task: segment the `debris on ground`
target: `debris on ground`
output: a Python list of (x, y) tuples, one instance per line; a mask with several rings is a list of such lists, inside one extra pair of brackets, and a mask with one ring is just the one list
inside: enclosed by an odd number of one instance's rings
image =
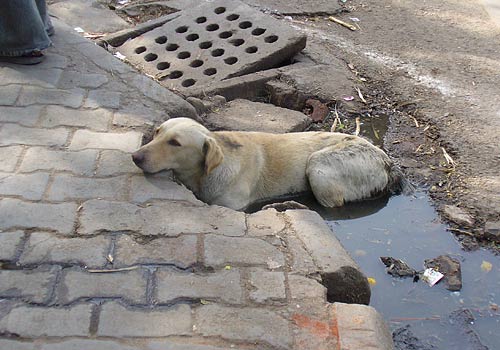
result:
[(443, 281), (445, 284), (445, 288), (451, 291), (457, 291), (461, 290), (462, 286), (461, 266), (459, 261), (447, 255), (442, 255), (432, 259), (425, 260), (424, 264), (426, 268), (430, 268), (436, 270), (444, 275)]
[(475, 319), (472, 313), (469, 309), (460, 309), (453, 312), (449, 315), (449, 323), (459, 328), (461, 335), (465, 336), (466, 344), (461, 343), (462, 348), (472, 350), (488, 350), (488, 347), (482, 344), (478, 334), (472, 327), (474, 323)]
[(409, 266), (408, 264), (401, 260), (390, 257), (380, 257), (381, 261), (388, 267), (386, 271), (393, 276), (398, 277), (414, 277), (417, 273), (417, 271)]
[(433, 345), (429, 344), (424, 344), (421, 340), (417, 338), (411, 330), (410, 325), (406, 325), (397, 329), (393, 331), (392, 335), (394, 343), (395, 349), (400, 350), (432, 350), (436, 348)]
[(308, 210), (310, 209), (306, 206), (302, 204), (295, 201), (284, 201), (286, 202), (268, 204), (261, 208), (264, 210), (272, 208), (276, 209), (278, 212), (282, 212), (287, 210), (298, 209), (303, 209)]
[(308, 116), (315, 122), (320, 122), (325, 120), (330, 111), (327, 105), (318, 100), (314, 99), (309, 99), (305, 102), (307, 106), (312, 108), (312, 113)]
[(492, 269), (492, 264), (490, 262), (486, 261), (483, 260), (482, 264), (481, 265), (481, 270), (485, 272), (490, 272)]
[(432, 268), (427, 268), (424, 272), (422, 276), (422, 280), (427, 283), (430, 287), (434, 286), (437, 283), (444, 277), (444, 275), (438, 271)]
[(358, 29), (356, 26), (339, 19), (333, 16), (328, 17), (328, 19), (333, 22), (341, 25), (353, 31), (359, 30)]
[(489, 221), (485, 223), (484, 232), (484, 237), (489, 240), (498, 243), (500, 243), (500, 221)]
[(466, 212), (462, 209), (456, 206), (452, 205), (444, 205), (442, 209), (443, 210), (443, 214), (451, 221), (457, 224), (457, 225), (466, 226), (473, 226), (474, 223), (474, 219)]

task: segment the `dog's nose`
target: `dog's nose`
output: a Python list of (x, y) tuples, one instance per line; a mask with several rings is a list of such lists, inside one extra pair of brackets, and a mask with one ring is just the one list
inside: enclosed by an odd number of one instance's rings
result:
[(144, 153), (140, 152), (136, 152), (132, 154), (132, 159), (135, 164), (140, 167), (141, 165), (144, 161), (145, 157), (144, 158)]

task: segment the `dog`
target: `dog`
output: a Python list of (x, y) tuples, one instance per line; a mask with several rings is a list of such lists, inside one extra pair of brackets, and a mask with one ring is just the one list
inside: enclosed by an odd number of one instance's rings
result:
[(319, 203), (326, 207), (338, 207), (347, 202), (358, 201), (390, 192), (401, 191), (402, 175), (385, 152), (361, 137), (341, 133), (327, 132), (308, 132), (281, 134), (254, 132), (220, 131), (212, 132), (199, 123), (189, 118), (175, 118), (168, 120), (155, 130), (153, 140), (132, 154), (132, 161), (146, 173), (154, 173), (164, 170), (172, 170), (176, 178), (204, 202), (240, 210), (257, 201), (311, 191)]

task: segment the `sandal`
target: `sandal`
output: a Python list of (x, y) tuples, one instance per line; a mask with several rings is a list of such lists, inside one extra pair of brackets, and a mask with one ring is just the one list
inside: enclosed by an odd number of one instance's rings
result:
[(24, 65), (32, 65), (37, 64), (43, 61), (45, 57), (41, 51), (33, 51), (29, 53), (21, 56), (0, 56), (0, 62), (1, 62)]

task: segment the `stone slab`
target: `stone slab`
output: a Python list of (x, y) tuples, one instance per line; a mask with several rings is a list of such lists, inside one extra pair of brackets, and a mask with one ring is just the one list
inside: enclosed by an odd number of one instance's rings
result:
[(92, 73), (85, 73), (77, 71), (69, 71), (65, 70), (62, 75), (61, 79), (58, 86), (60, 88), (66, 89), (77, 88), (96, 88), (100, 87), (108, 82), (108, 78), (106, 74)]
[(275, 67), (303, 49), (306, 43), (306, 36), (285, 24), (250, 7), (237, 0), (218, 0), (211, 2), (205, 2), (183, 13), (178, 17), (151, 31), (129, 41), (120, 47), (120, 52), (126, 56), (129, 61), (139, 69), (158, 79), (163, 86), (188, 93), (190, 89), (208, 85), (217, 81)]
[(15, 169), (19, 159), (23, 150), (23, 146), (8, 146), (6, 147), (0, 147), (0, 171), (9, 172), (13, 172)]
[[(60, 342), (45, 343), (40, 345), (40, 347), (36, 350), (143, 350), (143, 348), (132, 344), (126, 344), (123, 340), (119, 341), (115, 340), (108, 340), (92, 339), (86, 338), (84, 339), (74, 339), (64, 340)], [(18, 350), (23, 350), (22, 348)]]
[(25, 66), (20, 67), (13, 64), (11, 67), (2, 67), (0, 71), (0, 85), (15, 84), (32, 85), (47, 88), (52, 88), (56, 86), (60, 78), (62, 71), (61, 69), (55, 69), (47, 67)]
[[(14, 105), (18, 97), (21, 90), (21, 86), (14, 85), (11, 85), (7, 86), (3, 86), (2, 89), (2, 95), (0, 95), (0, 106), (10, 106)], [(4, 67), (0, 67), (0, 77), (2, 72), (7, 68)], [(1, 82), (0, 80), (0, 84), (0, 85), (4, 85)]]
[(19, 174), (5, 173), (0, 173), (0, 195), (18, 196), (30, 200), (41, 200), (49, 179), (49, 174), (47, 173)]
[(124, 152), (132, 152), (138, 149), (141, 145), (142, 133), (134, 131), (131, 131), (123, 133), (113, 133), (95, 132), (87, 130), (77, 130), (73, 138), (69, 147), (70, 150), (95, 149), (111, 149), (120, 150)]
[(96, 108), (100, 107), (107, 108), (111, 108), (115, 109), (120, 107), (121, 92), (109, 91), (102, 89), (100, 90), (91, 90), (89, 93), (84, 105), (85, 108)]
[(85, 90), (76, 88), (71, 90), (57, 89), (51, 89), (33, 86), (25, 86), (22, 91), (17, 104), (20, 106), (27, 106), (35, 104), (45, 104), (60, 105), (73, 108), (79, 108), (82, 104), (85, 92)]
[(113, 150), (102, 150), (99, 159), (96, 174), (98, 176), (105, 176), (127, 174), (133, 173), (136, 174), (142, 174), (142, 170), (135, 165), (132, 161), (130, 154), (121, 151)]
[(37, 270), (0, 270), (0, 297), (18, 298), (24, 301), (32, 303), (40, 303), (47, 302), (51, 295), (52, 289), (52, 284), (55, 283), (55, 275), (50, 271), (46, 269), (39, 269)]
[(280, 133), (302, 131), (311, 123), (311, 119), (301, 112), (286, 109), (268, 104), (240, 99), (237, 99), (230, 102), (221, 109), (208, 114), (206, 120), (213, 130), (222, 130), (257, 131), (263, 132)]
[(250, 270), (249, 275), (249, 283), (254, 288), (250, 291), (249, 296), (252, 301), (259, 303), (263, 303), (277, 301), (282, 302), (286, 302), (285, 283), (285, 276), (283, 272), (272, 272), (255, 268)]
[(0, 130), (0, 145), (15, 145), (13, 144), (28, 145), (53, 146), (62, 146), (65, 144), (69, 134), (68, 130), (63, 128), (49, 129), (51, 130), (46, 129), (30, 128), (25, 127), (14, 124), (5, 124)]
[(342, 10), (342, 7), (339, 2), (327, 0), (310, 0), (306, 1), (294, 0), (283, 1), (277, 0), (244, 0), (242, 1), (252, 6), (256, 6), (265, 11), (275, 13), (275, 12), (284, 15), (318, 15), (335, 14)]
[[(94, 168), (98, 154), (98, 150), (86, 150), (70, 152), (68, 151), (56, 150), (40, 147), (30, 147), (26, 153), (21, 164), (20, 169), (21, 172), (30, 172), (42, 170), (49, 170), (71, 172), (77, 175), (85, 175), (90, 176), (94, 173)], [(2, 149), (0, 147), (0, 155)]]
[(82, 127), (98, 131), (106, 131), (110, 122), (112, 117), (112, 113), (104, 109), (88, 110), (76, 110), (59, 106), (48, 106), (45, 114), (41, 119), (41, 126), (45, 127), (68, 126)]
[(97, 199), (120, 200), (124, 200), (126, 195), (127, 179), (125, 176), (101, 179), (97, 178), (82, 178), (67, 174), (54, 175), (55, 176), (48, 192), (48, 199), (55, 201), (63, 201), (75, 199)]
[(29, 106), (27, 107), (0, 107), (0, 122), (4, 122), (15, 123), (25, 126), (34, 126), (37, 122), (39, 118), (41, 110), (41, 106)]
[(24, 232), (20, 231), (14, 231), (10, 232), (0, 232), (0, 260), (13, 260), (16, 255), (17, 249), (21, 243), (24, 236)]
[(196, 198), (193, 193), (184, 186), (176, 183), (169, 178), (162, 176), (139, 175), (132, 177), (130, 187), (130, 201), (140, 203), (150, 200), (155, 199), (186, 201), (200, 205), (204, 204)]

